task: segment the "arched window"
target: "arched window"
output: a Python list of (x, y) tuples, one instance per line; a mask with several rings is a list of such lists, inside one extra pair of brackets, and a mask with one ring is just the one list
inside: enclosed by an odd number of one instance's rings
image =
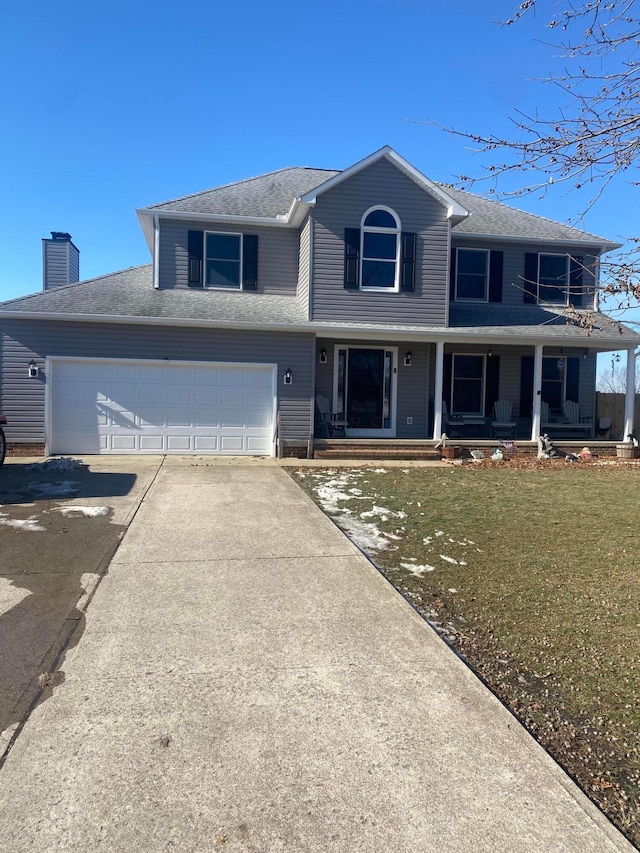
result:
[(399, 285), (399, 268), (401, 225), (399, 219), (390, 208), (376, 207), (367, 211), (361, 219), (361, 264), (360, 285), (362, 289), (378, 289), (397, 290)]

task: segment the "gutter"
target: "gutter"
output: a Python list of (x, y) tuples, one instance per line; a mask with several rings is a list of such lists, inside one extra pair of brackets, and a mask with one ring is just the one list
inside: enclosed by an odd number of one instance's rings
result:
[(543, 238), (527, 236), (510, 236), (472, 232), (458, 232), (454, 229), (452, 232), (452, 240), (465, 239), (497, 242), (522, 243), (536, 245), (547, 244), (580, 247), (593, 249), (602, 253), (621, 248), (623, 244), (606, 241), (594, 241), (576, 240), (572, 242), (571, 237), (561, 238)]

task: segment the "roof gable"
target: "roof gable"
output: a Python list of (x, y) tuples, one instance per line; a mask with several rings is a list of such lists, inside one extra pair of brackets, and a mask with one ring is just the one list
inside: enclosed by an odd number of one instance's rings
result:
[(318, 196), (328, 191), (384, 157), (412, 180), (438, 200), (441, 204), (447, 208), (447, 215), (458, 222), (468, 216), (468, 210), (441, 187), (429, 179), (387, 145), (343, 171), (337, 173), (306, 193), (300, 196), (300, 203), (314, 204)]

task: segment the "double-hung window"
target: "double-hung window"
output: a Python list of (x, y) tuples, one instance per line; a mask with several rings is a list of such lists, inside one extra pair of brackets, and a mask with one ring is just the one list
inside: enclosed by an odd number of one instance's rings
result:
[(488, 297), (489, 262), (489, 251), (481, 249), (458, 248), (456, 262), (456, 288), (455, 299), (462, 301), (487, 301)]
[(565, 305), (567, 302), (569, 278), (569, 254), (538, 254), (538, 301), (548, 303)]
[(360, 283), (361, 289), (381, 289), (397, 291), (399, 287), (400, 241), (401, 232), (399, 220), (391, 210), (379, 207), (368, 211), (362, 218), (361, 239), (361, 248)]
[(471, 415), (482, 415), (484, 411), (485, 359), (483, 355), (461, 354), (454, 354), (452, 368), (451, 411), (457, 413)]
[(188, 287), (202, 287), (244, 290), (258, 290), (258, 235), (216, 231), (188, 230)]
[(211, 287), (240, 288), (242, 280), (242, 235), (229, 233), (216, 233), (206, 232), (205, 237), (205, 286)]

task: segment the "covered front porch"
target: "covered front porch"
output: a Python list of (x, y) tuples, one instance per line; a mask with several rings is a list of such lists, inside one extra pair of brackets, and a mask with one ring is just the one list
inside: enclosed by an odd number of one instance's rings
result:
[(612, 351), (614, 346), (595, 346), (586, 334), (569, 346), (538, 342), (469, 339), (463, 340), (394, 340), (318, 338), (316, 344), (315, 415), (315, 442), (332, 439), (354, 442), (363, 440), (439, 442), (444, 432), (452, 440), (491, 442), (503, 439), (534, 442), (545, 432), (556, 442), (627, 442), (634, 429), (635, 375), (634, 346), (626, 347), (627, 381), (623, 435), (613, 435), (596, 416), (596, 359), (598, 352)]

